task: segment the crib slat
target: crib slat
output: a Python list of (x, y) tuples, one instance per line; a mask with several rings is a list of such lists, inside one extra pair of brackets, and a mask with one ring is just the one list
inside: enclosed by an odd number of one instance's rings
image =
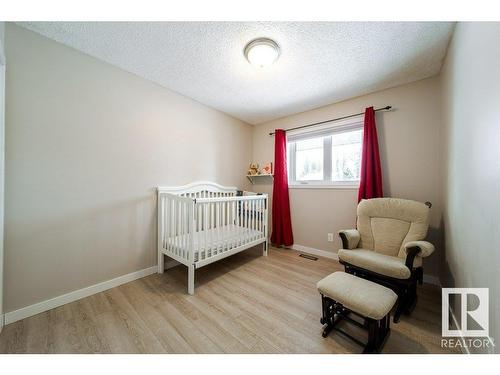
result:
[(257, 196), (258, 199), (253, 202), (254, 203), (253, 212), (253, 222), (252, 241), (256, 240), (258, 237), (258, 232), (259, 218), (258, 219), (259, 206), (260, 198), (261, 197)]
[[(220, 239), (220, 252), (224, 252), (224, 224), (223, 220), (224, 212), (224, 202), (220, 202), (219, 204), (220, 208), (220, 223), (219, 221), (220, 230), (219, 234), (220, 236), (219, 241)], [(222, 199), (222, 195), (221, 193), (221, 197)]]
[(178, 245), (176, 251), (176, 255), (180, 256), (180, 251), (182, 247), (182, 221), (183, 209), (182, 205), (182, 201), (179, 201), (178, 207), (179, 207), (177, 218), (178, 230)]
[(224, 233), (223, 214), (224, 202), (220, 202), (219, 205), (219, 209), (220, 213), (219, 218), (219, 229), (220, 227), (219, 233), (219, 237), (220, 247), (219, 252), (223, 252), (224, 250)]
[(232, 230), (233, 228), (231, 224), (232, 208), (232, 202), (227, 201), (226, 204), (227, 217), (226, 224), (226, 231), (227, 235), (226, 248), (228, 250), (230, 250), (232, 246), (231, 244), (232, 236)]
[(179, 203), (180, 205), (179, 224), (179, 237), (180, 241), (177, 255), (182, 257), (182, 252), (184, 245), (184, 214), (185, 216), (184, 207), (184, 202), (180, 201)]
[(162, 194), (158, 196), (159, 201), (159, 205), (158, 206), (160, 211), (159, 213), (159, 217), (160, 221), (158, 224), (158, 237), (161, 244), (162, 249), (165, 249), (166, 245), (165, 236), (165, 222), (164, 218), (165, 212), (165, 198)]
[(170, 213), (170, 202), (168, 198), (164, 195), (162, 197), (162, 217), (163, 223), (162, 227), (163, 235), (163, 243), (164, 243), (163, 247), (168, 251), (170, 250), (170, 240), (169, 242), (170, 235), (169, 228), (167, 225), (168, 222), (170, 224), (168, 220), (168, 216)]
[(262, 209), (262, 205), (263, 201), (261, 200), (259, 200), (259, 236), (261, 236), (262, 230), (262, 218), (263, 220), (262, 214), (263, 210)]
[(259, 238), (259, 234), (260, 218), (259, 220), (260, 213), (259, 215), (260, 209), (260, 198), (257, 202), (256, 200), (256, 214), (255, 212), (256, 218), (256, 223), (255, 228), (256, 232), (255, 239), (257, 239)]
[(179, 246), (177, 251), (177, 255), (181, 257), (182, 257), (182, 252), (184, 245), (184, 214), (185, 216), (184, 207), (184, 202), (180, 201), (179, 204), (179, 218), (178, 216), (179, 222)]
[(190, 220), (190, 216), (191, 218), (188, 202), (184, 202), (185, 210), (185, 216), (184, 220), (185, 224), (185, 245), (183, 251), (183, 257), (187, 259), (188, 257), (188, 252), (190, 239), (189, 236)]
[(250, 203), (250, 220), (249, 231), (248, 242), (251, 242), (252, 238), (252, 234), (254, 219), (253, 214), (254, 216), (254, 205), (255, 201), (251, 200), (253, 201), (248, 202)]
[(235, 245), (235, 238), (236, 238), (235, 234), (236, 226), (235, 228), (236, 222), (236, 218), (235, 214), (236, 202), (232, 201), (234, 202), (231, 202), (231, 247), (234, 247)]
[(219, 205), (220, 215), (219, 220), (220, 218), (219, 227), (220, 225), (220, 230), (219, 234), (220, 236), (219, 241), (220, 239), (220, 252), (223, 252), (224, 250), (224, 227), (223, 218), (224, 202), (220, 202)]
[(222, 204), (223, 206), (223, 215), (222, 215), (224, 234), (223, 239), (224, 237), (223, 248), (223, 252), (226, 251), (227, 251), (229, 238), (228, 236), (229, 234), (228, 228), (226, 220), (228, 204), (229, 203), (224, 201)]
[(186, 223), (187, 215), (187, 207), (186, 202), (182, 202), (182, 215), (181, 219), (182, 227), (182, 245), (180, 255), (181, 257), (185, 258), (185, 252), (187, 241), (187, 227)]
[[(241, 224), (241, 228), (243, 229), (240, 229), (242, 232), (245, 227), (245, 202), (243, 201), (242, 200), (240, 204), (241, 210), (240, 216)], [(240, 246), (244, 244), (243, 239), (240, 235), (239, 237), (239, 244)]]
[(246, 207), (245, 216), (246, 223), (245, 227), (246, 229), (244, 238), (245, 244), (248, 242), (248, 236), (251, 220), (250, 214), (251, 215), (250, 211), (251, 207), (251, 203), (250, 201), (246, 201), (245, 203)]
[(257, 230), (256, 238), (257, 240), (260, 236), (260, 208), (261, 200), (258, 200), (257, 203), (256, 220), (257, 220), (256, 225), (256, 232)]
[(262, 207), (263, 199), (259, 200), (259, 238), (263, 236), (261, 234), (262, 232), (262, 214), (263, 210)]
[(167, 197), (164, 198), (165, 206), (165, 210), (163, 214), (164, 216), (164, 223), (166, 233), (165, 235), (165, 239), (167, 246), (167, 250), (170, 251), (171, 247), (170, 237), (171, 238), (172, 237), (170, 225), (171, 217), (171, 200)]
[(185, 246), (183, 252), (183, 257), (187, 259), (188, 259), (188, 253), (190, 240), (189, 236), (190, 222), (191, 215), (190, 214), (190, 207), (187, 201), (184, 203), (185, 209)]
[[(207, 245), (207, 250), (211, 253), (213, 253), (213, 249), (214, 231), (214, 203), (210, 203), (209, 206), (209, 241)], [(206, 257), (210, 256), (207, 252)]]
[(169, 197), (169, 205), (168, 218), (169, 236), (170, 240), (169, 241), (169, 251), (173, 251), (174, 241), (173, 243), (174, 237), (174, 230), (173, 225), (174, 217), (174, 206), (173, 202)]
[(204, 214), (205, 226), (204, 230), (205, 236), (204, 254), (203, 257), (206, 258), (208, 253), (209, 234), (210, 226), (210, 222), (209, 218), (210, 214), (210, 205), (208, 202), (206, 205), (205, 203)]
[(177, 249), (177, 255), (180, 256), (181, 256), (181, 252), (183, 245), (183, 213), (183, 203), (181, 200), (179, 203), (179, 213), (178, 217), (179, 233), (179, 245)]
[[(190, 263), (192, 263), (194, 259), (194, 238), (196, 230), (196, 217), (197, 209), (196, 205), (193, 200), (188, 206), (189, 212), (189, 216), (188, 245), (187, 258)], [(195, 199), (194, 196), (193, 199)]]
[(248, 213), (249, 217), (248, 218), (248, 230), (246, 238), (246, 242), (250, 242), (251, 240), (252, 219), (252, 215), (253, 201), (248, 201), (249, 210)]
[[(216, 244), (217, 246), (218, 235), (217, 231), (218, 227), (217, 224), (217, 202), (214, 202), (213, 207), (213, 216), (212, 220), (213, 226), (213, 235), (212, 248), (213, 246), (212, 256), (217, 253), (217, 249)], [(216, 197), (216, 193), (213, 193), (214, 197)]]
[(174, 213), (174, 202), (168, 196), (167, 200), (168, 204), (168, 210), (166, 214), (167, 215), (166, 219), (168, 224), (168, 233), (169, 241), (168, 239), (169, 247), (169, 251), (173, 251), (172, 250), (174, 243), (173, 244), (174, 233), (173, 225)]
[(175, 248), (175, 255), (179, 255), (180, 254), (180, 250), (182, 246), (182, 202), (178, 200), (177, 207), (177, 216), (176, 214), (177, 228), (176, 232), (177, 238), (177, 245)]
[(190, 221), (189, 223), (190, 218), (189, 207), (187, 202), (184, 202), (185, 218), (184, 216), (185, 234), (185, 241), (183, 251), (183, 257), (187, 259), (188, 258), (189, 238), (189, 233)]
[(245, 236), (247, 232), (248, 222), (248, 201), (242, 201), (243, 213), (242, 219), (243, 221), (241, 232), (240, 236), (241, 238), (240, 244), (243, 245), (247, 242)]
[(173, 243), (173, 247), (172, 249), (174, 254), (176, 254), (176, 251), (178, 239), (177, 227), (178, 215), (178, 205), (177, 201), (172, 201), (173, 206), (172, 217), (172, 227)]
[(219, 248), (221, 243), (222, 238), (221, 231), (221, 225), (220, 221), (221, 217), (221, 202), (216, 202), (216, 237), (217, 235), (216, 242), (216, 254), (218, 254), (220, 250)]
[(259, 220), (260, 213), (259, 215), (260, 209), (260, 200), (259, 200), (257, 201), (256, 202), (256, 227), (255, 225), (256, 234), (255, 238), (258, 239), (259, 235), (259, 231), (260, 219)]
[(177, 251), (179, 239), (178, 234), (179, 236), (178, 230), (179, 210), (179, 202), (176, 201), (174, 205), (175, 207), (175, 215), (173, 216), (174, 222), (174, 246), (173, 251), (174, 249), (174, 254), (177, 255)]
[[(241, 225), (241, 202), (239, 201), (235, 201), (236, 207), (236, 226), (235, 230), (238, 231)], [(235, 245), (238, 246), (239, 246), (239, 236), (236, 236), (235, 241)]]
[[(252, 231), (255, 231), (256, 229), (256, 205), (257, 201), (252, 201)], [(253, 239), (253, 236), (252, 237)]]
[(227, 216), (226, 212), (227, 208), (227, 205), (225, 201), (223, 201), (222, 204), (222, 223), (223, 237), (224, 241), (223, 242), (223, 246), (222, 251), (225, 251), (226, 245), (225, 243), (228, 241), (227, 233), (228, 235), (228, 229), (226, 221), (226, 216)]
[(256, 221), (256, 211), (257, 201), (252, 201), (252, 235), (251, 239), (252, 241), (255, 240)]
[(165, 232), (165, 198), (161, 193), (158, 197), (159, 201), (158, 200), (159, 218), (160, 222), (158, 224), (158, 237), (161, 244), (162, 249), (166, 249)]
[[(218, 206), (217, 202), (213, 202), (213, 212), (212, 221), (213, 229), (212, 234), (213, 232), (212, 245), (212, 252), (211, 256), (215, 255), (217, 252), (217, 246), (218, 235), (217, 230), (218, 232), (217, 217), (217, 210)], [(216, 197), (216, 193), (212, 193), (214, 197)]]
[(231, 228), (229, 225), (230, 212), (231, 206), (229, 202), (225, 202), (224, 205), (225, 206), (224, 213), (225, 218), (224, 225), (226, 236), (226, 251), (230, 249), (229, 242), (231, 239), (230, 234), (231, 236), (231, 231), (230, 233)]

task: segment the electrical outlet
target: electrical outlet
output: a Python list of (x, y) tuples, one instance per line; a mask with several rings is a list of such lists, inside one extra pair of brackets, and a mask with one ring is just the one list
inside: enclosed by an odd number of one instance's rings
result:
[(327, 236), (328, 236), (327, 239), (328, 237), (328, 242), (333, 242), (334, 240), (333, 233), (328, 233)]

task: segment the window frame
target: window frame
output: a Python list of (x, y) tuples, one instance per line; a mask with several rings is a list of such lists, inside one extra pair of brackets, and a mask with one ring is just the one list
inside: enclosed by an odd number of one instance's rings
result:
[[(288, 176), (288, 182), (289, 188), (296, 189), (306, 189), (310, 188), (317, 189), (333, 188), (340, 189), (358, 189), (360, 180), (344, 181), (331, 181), (332, 167), (332, 140), (331, 136), (338, 134), (356, 130), (363, 130), (363, 117), (357, 117), (346, 120), (318, 128), (312, 131), (296, 131), (287, 133), (287, 154)], [(297, 181), (295, 176), (296, 170), (296, 141), (314, 138), (318, 138), (324, 136), (323, 151), (323, 180), (305, 180)]]

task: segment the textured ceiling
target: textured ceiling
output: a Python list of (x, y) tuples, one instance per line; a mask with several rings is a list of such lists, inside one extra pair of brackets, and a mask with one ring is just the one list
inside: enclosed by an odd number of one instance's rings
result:
[[(433, 22), (382, 23), (378, 22), (361, 23), (355, 22), (250, 22), (143, 22), (30, 22), (19, 24), (24, 27), (91, 55), (252, 124), (256, 124), (368, 93), (429, 77), (439, 72), (453, 28), (453, 23)], [(273, 38), (281, 47), (281, 56), (273, 66), (263, 69), (254, 68), (244, 58), (243, 49), (247, 42), (257, 37)]]

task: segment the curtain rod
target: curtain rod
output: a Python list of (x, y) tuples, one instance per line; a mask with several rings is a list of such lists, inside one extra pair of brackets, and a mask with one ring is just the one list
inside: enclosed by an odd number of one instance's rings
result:
[[(341, 117), (327, 120), (310, 124), (305, 125), (292, 128), (284, 130), (286, 131), (284, 132), (300, 129), (318, 125), (339, 120), (345, 119), (357, 116), (362, 115), (365, 113), (363, 112), (355, 114), (354, 114)], [(380, 108), (374, 110), (375, 112), (385, 110), (389, 110), (393, 107), (391, 106), (388, 106)], [(272, 132), (268, 134), (271, 136), (275, 134), (275, 132)]]

